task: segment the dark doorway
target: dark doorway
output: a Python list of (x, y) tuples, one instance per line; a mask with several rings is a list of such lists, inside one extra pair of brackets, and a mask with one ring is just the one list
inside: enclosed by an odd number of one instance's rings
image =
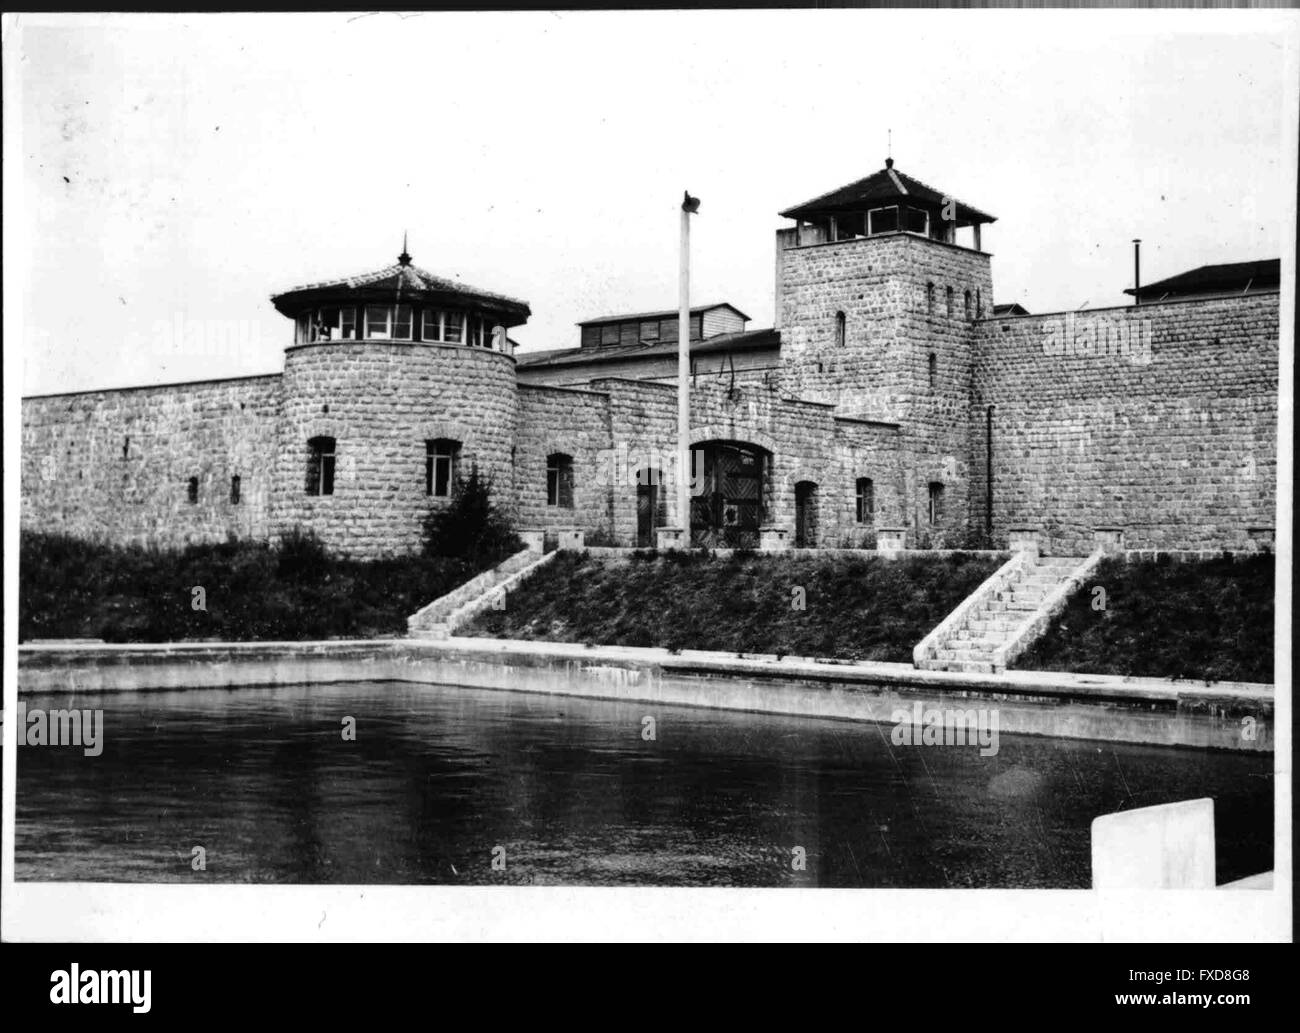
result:
[(815, 548), (817, 544), (817, 484), (809, 481), (800, 481), (795, 486), (795, 503), (796, 513), (795, 548)]
[(652, 468), (644, 468), (637, 473), (637, 547), (655, 547), (655, 529), (666, 524), (666, 498), (660, 470)]

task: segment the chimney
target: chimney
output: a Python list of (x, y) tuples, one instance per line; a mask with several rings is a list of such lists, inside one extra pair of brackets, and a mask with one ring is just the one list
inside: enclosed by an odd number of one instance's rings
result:
[(1134, 305), (1140, 305), (1140, 250), (1141, 238), (1133, 238), (1134, 250)]

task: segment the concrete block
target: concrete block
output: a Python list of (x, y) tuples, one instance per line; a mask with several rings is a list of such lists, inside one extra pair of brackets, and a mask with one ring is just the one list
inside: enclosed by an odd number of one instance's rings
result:
[(584, 531), (573, 528), (560, 528), (556, 530), (558, 542), (558, 549), (562, 551), (581, 551), (584, 547)]
[(656, 544), (658, 549), (662, 551), (684, 549), (687, 545), (686, 533), (683, 528), (671, 527), (661, 527), (656, 529)]
[(891, 554), (886, 558), (891, 558), (905, 548), (906, 536), (906, 528), (877, 528), (877, 552), (884, 554)]
[(1213, 799), (1205, 798), (1130, 810), (1098, 817), (1091, 824), (1093, 889), (1188, 889), (1211, 888), (1215, 886), (1215, 836)]

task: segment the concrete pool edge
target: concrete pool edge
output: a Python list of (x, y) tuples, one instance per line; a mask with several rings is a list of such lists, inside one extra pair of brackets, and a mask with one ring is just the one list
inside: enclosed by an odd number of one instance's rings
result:
[(1204, 683), (1018, 670), (997, 675), (917, 670), (909, 664), (873, 663), (845, 664), (807, 658), (737, 657), (731, 654), (629, 647), (588, 647), (578, 644), (450, 637), (443, 640), (386, 639), (264, 643), (32, 644), (19, 646), (18, 687), (20, 693), (108, 692), (383, 681), (396, 681), (891, 724), (895, 710), (911, 710), (918, 702), (925, 710), (997, 709), (1000, 732), (1113, 742), (1264, 752), (1273, 751), (1273, 686), (1248, 683)]

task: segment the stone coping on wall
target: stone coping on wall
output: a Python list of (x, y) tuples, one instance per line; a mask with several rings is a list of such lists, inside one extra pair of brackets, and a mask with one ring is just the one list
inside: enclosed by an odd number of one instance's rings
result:
[[(821, 241), (804, 244), (793, 244), (780, 250), (786, 251), (805, 250), (858, 244), (883, 240), (908, 240), (920, 242), (991, 259), (993, 253), (903, 230), (899, 230), (862, 237), (856, 237), (832, 241)], [(793, 230), (795, 227), (785, 227), (782, 229)]]
[(328, 350), (346, 348), (351, 346), (369, 348), (393, 347), (411, 349), (433, 349), (464, 352), (479, 355), (493, 355), (513, 365), (517, 364), (516, 356), (495, 349), (461, 343), (382, 339), (374, 338), (359, 338), (324, 341), (302, 342), (286, 346), (283, 350), (287, 354), (312, 349)]
[(153, 384), (83, 389), (75, 391), (28, 395), (21, 396), (21, 401), (70, 397), (99, 394), (111, 394), (138, 391), (152, 391), (208, 385), (220, 385), (261, 380), (273, 380), (282, 378), (283, 374), (280, 370), (270, 373), (242, 375), (177, 382), (164, 382)]
[(519, 389), (533, 391), (548, 391), (593, 396), (605, 398), (609, 398), (609, 392), (594, 390), (587, 388), (549, 384), (520, 382)]
[(1029, 321), (1046, 318), (1058, 318), (1069, 315), (1082, 316), (1108, 312), (1121, 312), (1141, 315), (1142, 310), (1159, 306), (1230, 301), (1243, 301), (1258, 297), (1280, 295), (1280, 288), (1253, 291), (1247, 294), (1236, 293), (1228, 294), (1197, 295), (1146, 302), (1139, 305), (1132, 304), (1073, 310), (1065, 310), (1037, 313), (990, 315), (981, 316), (977, 321), (984, 323), (997, 323), (1015, 321)]
[[(352, 682), (399, 681), (883, 723), (901, 706), (997, 709), (1003, 732), (1072, 738), (1258, 751), (1272, 750), (1273, 686), (1248, 683), (1212, 683), (1031, 671), (984, 674), (918, 670), (906, 663), (862, 663), (696, 651), (474, 638), (464, 637), (434, 641), (390, 639), (247, 643), (175, 643), (124, 645), (53, 643), (19, 646), (18, 687), (22, 693), (157, 691)], [(1247, 742), (1240, 733), (1244, 717), (1257, 722), (1259, 735)]]

